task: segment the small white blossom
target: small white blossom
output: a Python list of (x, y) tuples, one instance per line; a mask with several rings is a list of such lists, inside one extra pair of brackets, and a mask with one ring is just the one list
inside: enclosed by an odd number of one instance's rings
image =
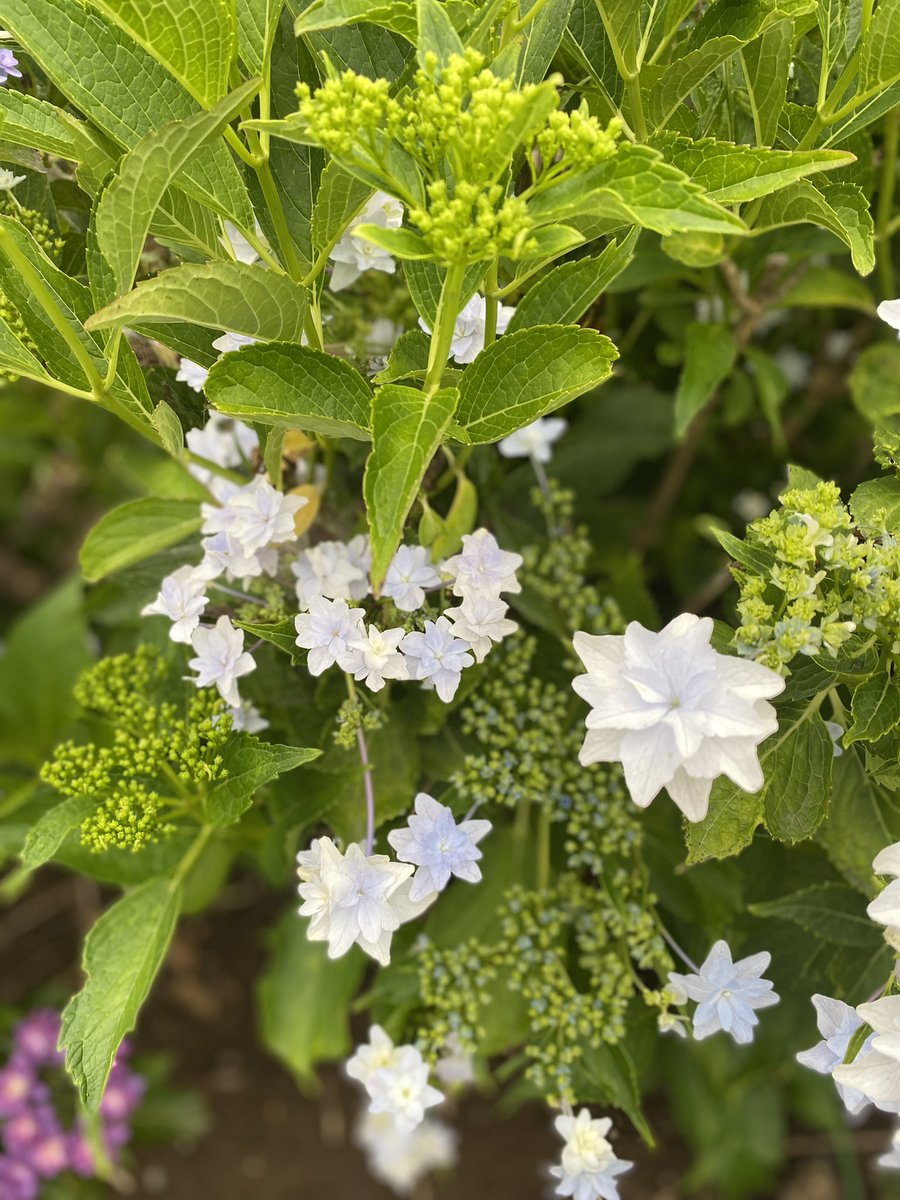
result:
[(900, 332), (900, 299), (882, 301), (878, 306), (877, 313), (880, 319), (896, 330)]
[(460, 682), (462, 670), (472, 665), (474, 661), (467, 644), (454, 636), (450, 622), (443, 615), (434, 622), (426, 620), (424, 632), (416, 631), (407, 634), (402, 644), (402, 650), (406, 657), (410, 678), (422, 681), (430, 681), (434, 686), (441, 700), (448, 704), (452, 699)]
[(357, 1141), (366, 1154), (368, 1167), (373, 1177), (401, 1196), (411, 1195), (420, 1181), (431, 1172), (453, 1166), (456, 1160), (456, 1135), (446, 1123), (428, 1117), (411, 1132), (402, 1132), (389, 1114), (365, 1111), (361, 1115), (356, 1134)]
[(368, 575), (370, 556), (367, 539), (362, 534), (350, 542), (326, 541), (302, 551), (290, 568), (297, 579), (296, 590), (299, 604), (308, 609), (313, 599), (324, 597), (331, 599), (362, 599), (368, 594), (369, 586)]
[(371, 691), (380, 691), (388, 679), (403, 680), (409, 677), (406, 661), (399, 647), (407, 633), (402, 627), (382, 631), (370, 624), (363, 636), (350, 641), (349, 646), (353, 653), (351, 666), (347, 668), (357, 681), (364, 681)]
[[(481, 294), (475, 294), (465, 305), (456, 319), (450, 350), (451, 357), (460, 364), (472, 363), (484, 347), (486, 316), (486, 300)], [(515, 307), (498, 305), (496, 332), (498, 336), (505, 332), (515, 311)], [(431, 329), (421, 317), (418, 324), (426, 333), (431, 334)]]
[(442, 1102), (444, 1095), (428, 1082), (429, 1068), (418, 1049), (410, 1044), (396, 1047), (393, 1061), (389, 1066), (377, 1068), (367, 1086), (371, 1113), (390, 1113), (399, 1131), (407, 1133), (411, 1132), (424, 1120), (426, 1109)]
[(490, 820), (464, 820), (457, 824), (451, 809), (425, 793), (419, 793), (414, 800), (415, 811), (408, 819), (408, 827), (390, 831), (388, 841), (401, 861), (414, 864), (417, 868), (410, 890), (410, 899), (416, 901), (446, 887), (452, 875), (474, 884), (482, 878), (477, 862), (483, 856), (476, 845), (492, 828)]
[(878, 1157), (876, 1161), (879, 1166), (885, 1169), (896, 1170), (900, 1170), (900, 1128), (893, 1133), (889, 1150)]
[(712, 782), (723, 773), (743, 790), (755, 793), (764, 783), (756, 747), (778, 728), (776, 713), (767, 700), (783, 691), (784, 679), (766, 666), (717, 653), (710, 645), (713, 620), (683, 613), (656, 634), (631, 621), (623, 636), (575, 633), (574, 646), (588, 672), (572, 681), (574, 689), (592, 708), (586, 719), (587, 733), (579, 758), (583, 766), (598, 762), (621, 762), (631, 798), (645, 808), (663, 787), (690, 821), (699, 821), (706, 815)]
[(201, 544), (204, 551), (204, 558), (197, 568), (198, 574), (210, 581), (225, 573), (230, 579), (241, 580), (257, 577), (263, 574), (274, 576), (278, 566), (278, 549), (274, 546), (264, 548), (255, 553), (247, 553), (226, 529), (202, 540)]
[(249, 557), (268, 547), (295, 540), (296, 534), (294, 519), (296, 513), (309, 502), (305, 496), (281, 492), (272, 486), (264, 476), (257, 474), (249, 484), (234, 489), (221, 507), (204, 505), (202, 509), (205, 519), (202, 531), (207, 534), (227, 533), (229, 540)]
[(412, 866), (392, 862), (385, 854), (366, 855), (358, 844), (352, 843), (343, 856), (328, 836), (315, 840), (309, 850), (298, 855), (299, 892), (304, 901), (299, 914), (312, 918), (306, 935), (313, 941), (328, 941), (328, 956), (335, 959), (346, 953), (355, 942), (368, 954), (383, 965), (389, 964), (391, 937), (403, 920), (389, 900), (412, 873)]
[(471, 593), (498, 595), (502, 592), (517, 593), (522, 589), (516, 578), (516, 572), (523, 562), (522, 555), (501, 550), (493, 534), (483, 528), (462, 537), (462, 551), (444, 562), (441, 570), (453, 580), (453, 594), (464, 599)]
[(15, 176), (13, 172), (6, 169), (0, 169), (0, 191), (6, 191), (10, 190), (26, 179), (26, 176)]
[(205, 580), (199, 575), (195, 567), (184, 565), (163, 579), (156, 599), (142, 609), (141, 616), (158, 615), (166, 616), (173, 622), (169, 634), (170, 640), (190, 645), (192, 634), (197, 628), (209, 598), (204, 594)]
[(506, 618), (508, 606), (502, 599), (478, 591), (467, 595), (459, 607), (447, 610), (444, 615), (452, 622), (455, 635), (470, 645), (477, 661), (481, 663), (494, 645), (519, 629), (515, 622)]
[(885, 939), (896, 948), (900, 945), (900, 841), (887, 847), (878, 853), (872, 863), (873, 872), (877, 875), (888, 875), (894, 877), (870, 903), (867, 908), (867, 914), (874, 921), (885, 926)]
[(236, 351), (245, 346), (256, 344), (256, 339), (248, 335), (230, 332), (226, 332), (212, 342), (212, 346), (222, 355)]
[(264, 731), (269, 727), (269, 722), (262, 715), (253, 703), (245, 700), (241, 704), (230, 709), (232, 720), (232, 730), (254, 734)]
[[(206, 368), (188, 358), (182, 357), (175, 377), (177, 381), (186, 383), (192, 390), (198, 393), (202, 391), (206, 384), (209, 372)], [(201, 431), (192, 430), (188, 432), (188, 439), (193, 432), (194, 434)], [(194, 453), (201, 453), (195, 449)]]
[(554, 444), (565, 431), (567, 427), (567, 421), (561, 418), (540, 418), (498, 442), (498, 452), (506, 458), (529, 457), (540, 463), (548, 463), (552, 457)]
[[(823, 1075), (831, 1075), (836, 1067), (843, 1063), (850, 1041), (862, 1022), (854, 1009), (842, 1001), (816, 993), (811, 999), (816, 1010), (818, 1030), (824, 1037), (814, 1047), (796, 1054), (797, 1062)], [(845, 1106), (850, 1113), (858, 1113), (869, 1102), (860, 1091), (838, 1082), (837, 1090)], [(856, 1062), (868, 1051), (869, 1047), (866, 1043), (860, 1050)]]
[(441, 586), (441, 576), (426, 547), (401, 545), (395, 554), (388, 568), (382, 587), (382, 593), (390, 598), (400, 611), (410, 612), (420, 609), (425, 602), (425, 590)]
[(352, 643), (364, 637), (363, 617), (365, 611), (360, 608), (350, 609), (344, 601), (319, 598), (312, 599), (309, 612), (295, 617), (296, 645), (308, 650), (308, 669), (312, 675), (317, 676), (336, 663), (342, 670), (353, 670), (355, 661)]
[(724, 940), (719, 940), (714, 945), (697, 974), (669, 973), (669, 980), (698, 1004), (692, 1020), (694, 1037), (701, 1040), (721, 1030), (730, 1034), (737, 1043), (745, 1044), (753, 1041), (753, 1030), (758, 1021), (754, 1010), (776, 1004), (779, 1000), (771, 982), (761, 978), (772, 958), (767, 951), (733, 962), (730, 948)]
[(0, 47), (0, 85), (5, 85), (10, 77), (21, 78), (23, 73), (18, 69), (18, 60), (10, 49), (6, 47)]
[(353, 232), (356, 227), (364, 223), (377, 225), (385, 229), (399, 229), (402, 225), (404, 209), (400, 201), (384, 192), (377, 191), (362, 211), (350, 224), (329, 256), (335, 264), (332, 273), (330, 286), (332, 291), (342, 290), (354, 283), (364, 271), (376, 270), (391, 274), (396, 270), (395, 261), (387, 251)]
[(618, 1200), (619, 1193), (615, 1178), (629, 1169), (633, 1164), (616, 1156), (607, 1137), (612, 1125), (610, 1118), (592, 1119), (588, 1108), (582, 1108), (577, 1116), (564, 1114), (556, 1118), (554, 1126), (565, 1142), (562, 1152), (560, 1165), (551, 1168), (551, 1174), (560, 1181), (555, 1194), (577, 1200)]
[[(251, 461), (258, 450), (258, 437), (253, 429), (241, 422), (217, 413), (212, 413), (203, 429), (192, 429), (187, 432), (185, 440), (189, 451), (223, 468), (234, 468)], [(208, 485), (214, 480), (219, 485), (216, 492), (217, 498), (224, 499), (225, 494), (233, 489), (228, 482), (208, 469), (196, 464), (189, 464), (189, 470), (201, 482)]]
[(443, 1053), (434, 1066), (434, 1074), (444, 1086), (459, 1088), (476, 1081), (475, 1063), (472, 1054), (465, 1049), (457, 1032), (451, 1032), (446, 1039)]
[(352, 1057), (348, 1059), (345, 1067), (347, 1075), (367, 1088), (374, 1077), (376, 1071), (382, 1068), (394, 1066), (396, 1058), (396, 1048), (391, 1038), (379, 1024), (370, 1026), (368, 1043), (360, 1044)]
[(861, 1093), (883, 1111), (900, 1112), (900, 995), (889, 995), (869, 1003), (860, 1004), (856, 1010), (858, 1017), (873, 1029), (868, 1050), (848, 1063), (839, 1063), (832, 1072), (835, 1082), (839, 1085), (851, 1088)]
[(243, 651), (244, 631), (235, 628), (228, 616), (224, 615), (219, 618), (214, 627), (198, 627), (191, 637), (191, 644), (197, 656), (190, 660), (188, 666), (199, 675), (193, 682), (199, 688), (215, 685), (223, 699), (231, 706), (238, 707), (241, 703), (236, 680), (256, 669), (256, 664), (250, 653)]

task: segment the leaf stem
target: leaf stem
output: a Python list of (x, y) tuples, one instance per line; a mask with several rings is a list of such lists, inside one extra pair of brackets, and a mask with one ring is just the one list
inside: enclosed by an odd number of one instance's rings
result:
[(298, 283), (304, 282), (304, 271), (298, 256), (288, 227), (280, 197), (268, 162), (264, 161), (255, 168), (266, 204), (274, 226), (280, 251), (289, 275)]
[(883, 156), (875, 217), (876, 249), (878, 277), (883, 299), (891, 299), (894, 295), (894, 273), (891, 253), (890, 224), (893, 209), (896, 185), (898, 142), (900, 131), (900, 111), (896, 107), (887, 116), (884, 127)]
[(179, 863), (170, 882), (170, 891), (176, 891), (197, 861), (214, 831), (213, 825), (204, 825), (199, 831), (195, 839)]
[[(375, 836), (375, 802), (374, 791), (371, 776), (371, 767), (365, 735), (361, 721), (356, 730), (356, 738), (359, 755), (363, 770), (363, 777), (366, 806), (366, 819), (367, 827), (364, 853), (369, 857), (373, 852)], [(356, 691), (353, 679), (350, 674), (345, 673), (348, 695), (352, 702), (356, 700)]]
[(443, 375), (449, 356), (456, 320), (459, 314), (465, 267), (461, 264), (452, 264), (447, 270), (439, 302), (429, 350), (429, 356), (424, 386), (425, 393), (431, 395), (439, 389)]

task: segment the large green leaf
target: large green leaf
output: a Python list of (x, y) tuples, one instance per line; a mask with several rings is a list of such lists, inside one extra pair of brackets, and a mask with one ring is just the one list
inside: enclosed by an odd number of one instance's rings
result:
[(507, 335), (485, 349), (465, 372), (459, 386), (460, 398), (455, 421), (472, 443), (488, 443), (504, 437), (552, 411), (606, 380), (618, 355), (612, 341), (595, 331), (573, 326), (537, 326)]
[(452, 55), (462, 55), (463, 45), (445, 9), (445, 5), (438, 0), (416, 0), (417, 27), (415, 37), (417, 57), (420, 68), (425, 69), (427, 65), (426, 55), (435, 55), (439, 64), (445, 66)]
[(876, 94), (884, 91), (900, 80), (900, 6), (890, 0), (881, 0), (874, 12), (866, 36), (860, 40), (858, 74), (858, 94)]
[(200, 148), (217, 136), (258, 90), (259, 81), (251, 81), (238, 89), (208, 113), (201, 113), (187, 120), (167, 125), (147, 136), (123, 159), (117, 175), (104, 190), (95, 210), (94, 225), (99, 249), (111, 271), (111, 291), (102, 297), (104, 303), (127, 291), (132, 286), (153, 215), (169, 186), (189, 164)]
[(855, 361), (849, 377), (850, 394), (856, 408), (873, 424), (878, 424), (886, 418), (900, 413), (900, 345), (896, 341), (878, 342), (865, 348)]
[(86, 323), (86, 329), (93, 330), (142, 322), (160, 323), (185, 322), (251, 336), (258, 339), (299, 343), (303, 334), (307, 303), (305, 290), (287, 276), (267, 269), (261, 265), (236, 262), (222, 262), (174, 267), (140, 284), (133, 290), (95, 313)]
[(599, 255), (567, 262), (555, 267), (540, 278), (517, 306), (507, 331), (511, 333), (527, 326), (575, 323), (613, 280), (623, 271), (632, 259), (639, 231), (635, 230), (622, 239), (610, 243)]
[(370, 187), (345, 171), (333, 159), (328, 162), (322, 174), (312, 218), (312, 236), (315, 247), (319, 251), (332, 247), (352, 218), (358, 214), (372, 193)]
[(373, 447), (366, 465), (363, 489), (367, 510), (372, 551), (372, 586), (378, 588), (402, 539), (405, 521), (417, 495), (426, 471), (442, 440), (460, 399), (460, 393), (453, 387), (429, 393), (395, 384), (387, 384), (376, 390), (372, 405), (372, 425)]
[(87, 1107), (97, 1110), (119, 1047), (125, 1035), (134, 1027), (138, 1014), (164, 958), (176, 924), (180, 901), (180, 891), (164, 879), (149, 881), (123, 897), (104, 912), (88, 934), (84, 947), (83, 964), (86, 980), (82, 990), (72, 998), (62, 1014), (61, 1044), (65, 1049), (67, 1066)]
[(733, 369), (737, 356), (737, 345), (731, 330), (721, 325), (692, 322), (686, 329), (684, 362), (675, 399), (675, 426), (677, 437), (683, 436), (693, 419), (709, 401)]
[(900, 535), (900, 480), (895, 477), (885, 477), (864, 482), (855, 489), (850, 498), (849, 506), (854, 518), (860, 529), (866, 536), (879, 536), (886, 531), (894, 535)]
[(100, 10), (167, 69), (202, 106), (210, 107), (223, 97), (227, 89), (229, 69), (235, 52), (236, 35), (234, 5), (226, 0), (90, 0), (91, 5)]
[[(164, 68), (124, 33), (98, 13), (85, 8), (76, 0), (0, 0), (0, 23), (15, 35), (64, 95), (122, 147), (131, 148), (137, 141), (162, 125), (190, 117), (197, 109), (194, 100)], [(180, 182), (183, 187), (199, 199), (227, 212), (240, 227), (252, 228), (253, 214), (242, 178), (224, 143), (201, 149)]]
[(0, 114), (2, 118), (2, 138), (17, 145), (30, 147), (80, 164), (91, 152), (102, 158), (102, 168), (110, 169), (114, 162), (102, 149), (86, 124), (49, 102), (13, 89), (4, 89), (0, 96)]
[(21, 855), (22, 865), (29, 869), (34, 869), (51, 859), (70, 833), (79, 827), (86, 818), (96, 811), (98, 804), (98, 796), (74, 796), (56, 804), (41, 816), (28, 832)]
[(855, 157), (850, 153), (832, 150), (789, 151), (741, 146), (708, 138), (696, 140), (673, 134), (665, 134), (654, 139), (653, 144), (667, 160), (704, 188), (710, 196), (722, 203), (739, 203), (767, 196), (808, 175), (841, 167), (853, 162)]
[(93, 582), (179, 543), (200, 529), (203, 520), (197, 501), (156, 499), (147, 497), (127, 502), (105, 514), (89, 533), (79, 554), (84, 578)]
[(784, 107), (789, 80), (793, 48), (794, 27), (792, 19), (786, 18), (769, 27), (763, 34), (742, 48), (740, 56), (753, 118), (757, 144), (764, 147), (773, 145), (777, 136), (779, 119)]
[(240, 734), (229, 739), (223, 752), (223, 765), (228, 775), (212, 787), (206, 800), (206, 811), (210, 824), (222, 826), (235, 822), (251, 805), (258, 789), (278, 776), (321, 755), (321, 750), (266, 743), (248, 734)]
[(827, 882), (808, 887), (775, 900), (759, 902), (750, 906), (751, 914), (761, 917), (774, 917), (793, 922), (822, 941), (857, 949), (866, 944), (874, 951), (882, 944), (881, 933), (866, 915), (866, 900), (856, 891), (841, 883)]
[(625, 144), (606, 162), (566, 179), (529, 202), (529, 212), (539, 224), (550, 224), (580, 217), (601, 218), (614, 224), (642, 226), (664, 235), (680, 232), (702, 232), (736, 234), (745, 232), (745, 227), (739, 218), (709, 197), (681, 171), (665, 162), (660, 154), (648, 146)]
[(808, 180), (800, 180), (763, 200), (754, 222), (753, 233), (757, 234), (789, 225), (808, 222), (828, 229), (844, 242), (850, 250), (854, 267), (862, 275), (870, 274), (874, 266), (874, 225), (867, 198), (860, 187), (850, 184), (826, 185), (818, 188)]
[(366, 960), (356, 948), (337, 960), (328, 959), (326, 945), (308, 941), (306, 920), (298, 917), (293, 905), (273, 930), (270, 961), (258, 984), (258, 993), (261, 1033), (264, 1044), (295, 1076), (302, 1087), (311, 1088), (316, 1084), (315, 1067), (320, 1063), (344, 1058), (352, 1045), (349, 1026), (350, 1004), (364, 976)]
[(297, 35), (353, 24), (362, 21), (370, 22), (396, 32), (414, 45), (416, 41), (417, 28), (416, 7), (412, 0), (314, 0), (295, 21), (295, 31)]
[(237, 354), (226, 355), (211, 369), (205, 392), (218, 410), (234, 417), (267, 425), (295, 428), (332, 437), (343, 436), (369, 441), (372, 392), (364, 377), (346, 362), (334, 356), (296, 345), (250, 346)]
[(860, 754), (852, 747), (835, 759), (833, 770), (833, 799), (827, 818), (817, 832), (816, 839), (825, 849), (831, 861), (853, 886), (869, 895), (872, 884), (872, 862), (876, 854), (886, 846), (900, 839), (900, 812), (894, 795), (869, 778)]
[(238, 48), (241, 57), (254, 73), (261, 73), (268, 58), (278, 27), (285, 0), (236, 0), (237, 22), (239, 35)]
[(900, 724), (900, 687), (892, 676), (886, 671), (881, 671), (859, 684), (854, 690), (851, 703), (852, 724), (844, 739), (846, 746), (858, 741), (876, 741)]

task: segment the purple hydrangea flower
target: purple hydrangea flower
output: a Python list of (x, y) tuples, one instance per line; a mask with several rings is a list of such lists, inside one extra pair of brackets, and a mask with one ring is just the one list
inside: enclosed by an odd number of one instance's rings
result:
[(24, 1059), (38, 1066), (62, 1064), (64, 1060), (63, 1052), (57, 1049), (60, 1032), (60, 1016), (51, 1010), (41, 1009), (34, 1011), (16, 1025), (13, 1032), (13, 1037), (19, 1052)]
[(20, 1058), (14, 1058), (4, 1067), (0, 1069), (0, 1119), (12, 1116), (20, 1112), (30, 1103), (33, 1091), (38, 1082), (31, 1065)]
[(0, 1194), (6, 1200), (35, 1200), (38, 1194), (39, 1184), (38, 1178), (28, 1165), (5, 1154), (0, 1154)]
[(12, 51), (5, 47), (0, 47), (0, 85), (5, 85), (10, 77), (22, 78), (22, 74), (18, 67), (18, 61)]

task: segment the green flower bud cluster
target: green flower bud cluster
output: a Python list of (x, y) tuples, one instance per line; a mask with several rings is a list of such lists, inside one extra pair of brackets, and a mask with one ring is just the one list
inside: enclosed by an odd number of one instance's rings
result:
[[(52, 227), (44, 214), (39, 211), (21, 207), (9, 192), (0, 194), (0, 214), (16, 218), (32, 235), (37, 243), (53, 262), (57, 262), (65, 246), (64, 241)], [(39, 349), (34, 341), (20, 312), (7, 294), (0, 294), (0, 317), (19, 341), (36, 356), (40, 357)], [(19, 377), (14, 373), (0, 372), (0, 378), (13, 380)]]
[[(792, 488), (781, 496), (781, 507), (748, 527), (746, 542), (752, 552), (748, 562), (732, 568), (742, 590), (737, 607), (742, 620), (733, 640), (738, 652), (786, 675), (796, 655), (837, 654), (855, 633), (871, 632), (894, 653), (900, 652), (900, 545), (890, 533), (864, 539), (856, 532), (854, 520), (835, 484), (821, 482), (810, 488)], [(771, 563), (765, 571), (756, 564)]]
[(339, 708), (335, 718), (334, 740), (337, 745), (345, 749), (354, 749), (356, 745), (356, 733), (361, 728), (368, 733), (383, 727), (383, 713), (378, 709), (365, 707), (359, 698), (355, 695), (346, 699)]
[(446, 181), (440, 180), (427, 185), (428, 208), (410, 208), (410, 219), (421, 230), (435, 258), (448, 262), (476, 262), (504, 255), (515, 260), (534, 252), (536, 245), (525, 203), (521, 198), (506, 196), (500, 184), (482, 185), (461, 181), (455, 184), (451, 195)]
[(226, 776), (222, 754), (231, 732), (231, 718), (223, 701), (210, 691), (193, 692), (185, 705), (166, 700), (159, 695), (168, 683), (166, 664), (154, 649), (141, 645), (134, 654), (116, 656), (101, 660), (82, 675), (74, 691), (82, 708), (101, 717), (110, 730), (104, 743), (62, 743), (42, 769), (40, 778), (64, 795), (97, 797), (98, 807), (81, 825), (81, 842), (98, 853), (112, 847), (137, 851), (174, 831), (175, 826), (168, 818), (179, 813), (198, 814), (209, 784)]
[(474, 1051), (483, 1035), (482, 1014), (491, 1001), (491, 989), (498, 977), (497, 965), (492, 960), (492, 951), (474, 939), (468, 939), (454, 946), (441, 948), (427, 941), (418, 951), (419, 994), (427, 1016), (416, 1037), (426, 1057), (435, 1062), (451, 1035), (455, 1035), (464, 1049)]
[(299, 113), (313, 139), (330, 153), (338, 157), (352, 155), (360, 141), (371, 142), (376, 134), (393, 135), (402, 120), (400, 106), (390, 95), (390, 84), (384, 79), (373, 80), (348, 69), (341, 74), (331, 73), (314, 94), (305, 83), (297, 83), (296, 92), (299, 102)]
[(584, 171), (605, 161), (614, 155), (622, 129), (622, 120), (617, 117), (611, 119), (605, 128), (587, 110), (584, 102), (580, 108), (570, 112), (558, 111), (551, 114), (546, 127), (538, 136), (537, 145), (541, 158), (544, 172), (552, 170), (554, 174), (567, 170)]

